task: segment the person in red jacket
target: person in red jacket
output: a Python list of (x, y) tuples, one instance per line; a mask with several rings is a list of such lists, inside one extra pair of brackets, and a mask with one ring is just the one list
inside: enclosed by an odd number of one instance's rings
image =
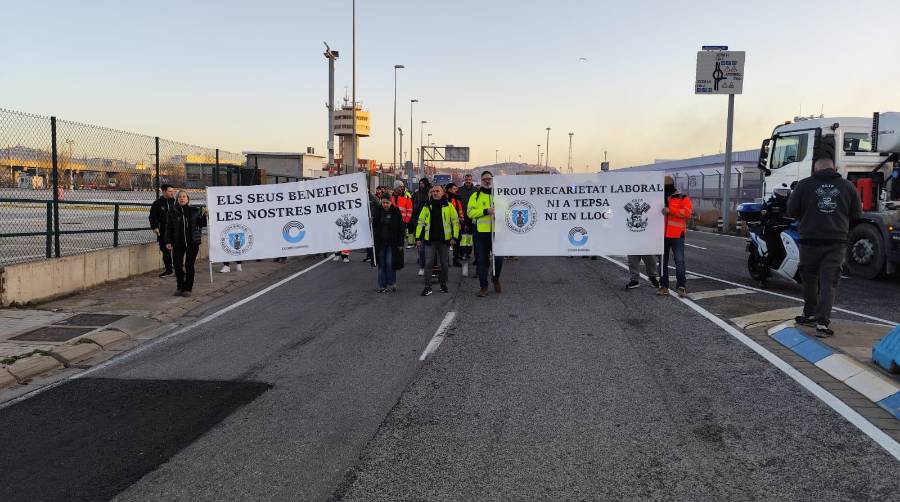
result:
[(405, 230), (405, 234), (407, 245), (410, 249), (411, 233), (408, 228), (416, 226), (412, 223), (413, 207), (413, 203), (410, 195), (407, 191), (403, 181), (397, 180), (394, 186), (392, 201), (393, 206), (397, 207), (400, 211)]
[(661, 282), (658, 294), (664, 296), (669, 294), (669, 271), (668, 266), (670, 251), (674, 256), (676, 271), (676, 286), (679, 297), (686, 297), (685, 239), (687, 226), (687, 220), (691, 217), (693, 210), (691, 201), (689, 197), (679, 192), (672, 177), (666, 175), (664, 188), (665, 198), (665, 207), (661, 210), (665, 217), (665, 227), (664, 250), (663, 258), (660, 264)]

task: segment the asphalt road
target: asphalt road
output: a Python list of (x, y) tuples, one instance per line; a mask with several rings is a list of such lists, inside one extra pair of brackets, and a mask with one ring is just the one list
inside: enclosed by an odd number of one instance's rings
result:
[[(750, 278), (747, 269), (746, 239), (700, 232), (689, 232), (686, 242), (697, 247), (687, 247), (686, 252), (686, 262), (688, 270), (748, 286), (758, 287), (757, 283)], [(900, 323), (900, 273), (890, 277), (882, 277), (872, 280), (844, 276), (840, 284), (835, 306), (889, 320), (895, 323)], [(802, 287), (782, 279), (771, 279), (768, 285), (769, 291), (802, 299)]]
[[(504, 295), (476, 298), (477, 281), (453, 277), (451, 293), (420, 297), (421, 284), (412, 267), (402, 271), (397, 295), (376, 295), (374, 270), (365, 264), (328, 262), (273, 291), (188, 332), (151, 347), (123, 362), (0, 411), (0, 483), (5, 501), (34, 500), (34, 490), (21, 488), (23, 472), (41, 473), (40, 481), (56, 486), (44, 500), (102, 500), (117, 492), (116, 500), (563, 500), (890, 500), (900, 489), (898, 462), (843, 418), (730, 336), (672, 298), (659, 298), (647, 287), (623, 291), (624, 271), (603, 260), (525, 258), (506, 263)], [(418, 358), (449, 311), (457, 313), (444, 341), (424, 364)], [(92, 427), (72, 426), (73, 420), (88, 420)], [(66, 453), (66, 462), (54, 460), (53, 452)], [(91, 483), (84, 482), (83, 471), (92, 471)], [(19, 454), (22, 447), (45, 454)], [(70, 448), (70, 444), (103, 446)]]

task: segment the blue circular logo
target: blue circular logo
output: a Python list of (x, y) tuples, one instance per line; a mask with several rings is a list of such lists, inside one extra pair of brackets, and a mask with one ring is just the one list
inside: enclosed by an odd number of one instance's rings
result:
[(587, 230), (581, 227), (574, 227), (569, 231), (568, 235), (568, 239), (570, 243), (574, 246), (579, 247), (583, 246), (587, 243), (588, 239), (588, 235)]
[(285, 241), (294, 244), (301, 242), (304, 238), (306, 234), (305, 228), (303, 224), (297, 221), (290, 221), (283, 226), (282, 236)]

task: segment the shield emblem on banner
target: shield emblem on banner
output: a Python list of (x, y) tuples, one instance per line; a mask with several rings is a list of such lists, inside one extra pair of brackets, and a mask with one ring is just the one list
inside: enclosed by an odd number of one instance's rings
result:
[(526, 233), (532, 229), (536, 222), (536, 212), (534, 207), (530, 202), (522, 200), (517, 200), (512, 202), (506, 212), (506, 226), (515, 233), (522, 234)]
[(246, 243), (246, 234), (243, 232), (233, 232), (228, 234), (229, 240), (233, 249), (240, 250)]
[(514, 222), (517, 227), (522, 228), (526, 226), (529, 220), (529, 209), (514, 209), (512, 210)]

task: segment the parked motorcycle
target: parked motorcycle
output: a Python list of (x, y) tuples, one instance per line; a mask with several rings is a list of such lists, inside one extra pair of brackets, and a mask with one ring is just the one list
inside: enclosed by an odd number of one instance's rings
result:
[(791, 191), (788, 187), (775, 188), (774, 194), (764, 203), (744, 203), (739, 205), (738, 214), (747, 225), (749, 233), (747, 249), (748, 253), (748, 270), (751, 278), (760, 283), (760, 287), (766, 287), (768, 279), (773, 276), (785, 279), (796, 284), (800, 284), (799, 266), (800, 260), (798, 222), (786, 216), (786, 207)]

